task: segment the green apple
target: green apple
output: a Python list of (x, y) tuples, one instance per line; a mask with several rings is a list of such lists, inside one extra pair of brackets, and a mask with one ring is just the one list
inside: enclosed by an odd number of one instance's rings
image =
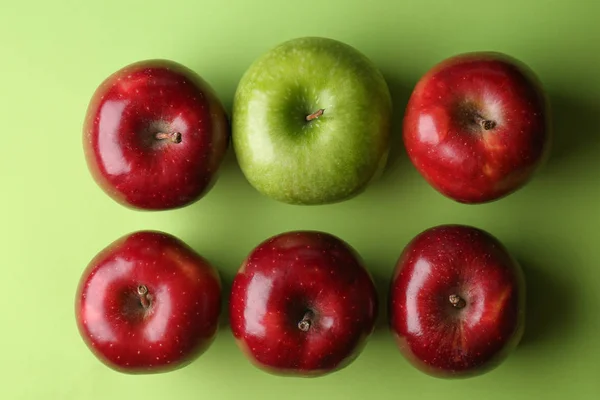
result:
[(305, 37), (287, 41), (270, 50), (253, 63), (242, 77), (235, 94), (232, 115), (232, 144), (242, 172), (253, 187), (266, 196), (290, 204), (312, 205), (334, 203), (349, 199), (364, 191), (370, 182), (379, 175), (385, 167), (390, 146), (392, 103), (388, 86), (380, 71), (369, 59), (350, 45), (329, 38)]

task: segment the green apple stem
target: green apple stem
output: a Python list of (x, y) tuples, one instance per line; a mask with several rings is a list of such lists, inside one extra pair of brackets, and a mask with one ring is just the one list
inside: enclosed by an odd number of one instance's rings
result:
[(492, 129), (496, 127), (496, 122), (492, 120), (489, 120), (477, 114), (474, 117), (475, 123), (477, 123), (482, 128), (487, 131)]
[(150, 307), (150, 301), (148, 297), (148, 290), (146, 286), (144, 285), (139, 285), (137, 288), (137, 293), (140, 299), (140, 302), (143, 308), (146, 309)]
[(460, 297), (459, 295), (453, 294), (449, 296), (449, 300), (450, 302), (455, 308), (460, 309), (466, 306), (466, 304), (465, 300)]
[(306, 332), (310, 329), (312, 323), (312, 319), (315, 315), (309, 310), (310, 311), (306, 311), (301, 321), (298, 322), (298, 327), (301, 331)]
[(324, 109), (320, 109), (315, 112), (307, 116), (306, 117), (306, 121), (311, 121), (318, 118), (323, 114), (325, 110)]
[(177, 132), (169, 133), (162, 132), (158, 132), (157, 134), (156, 132), (155, 138), (158, 140), (169, 140), (174, 143), (180, 143), (182, 140), (181, 133)]

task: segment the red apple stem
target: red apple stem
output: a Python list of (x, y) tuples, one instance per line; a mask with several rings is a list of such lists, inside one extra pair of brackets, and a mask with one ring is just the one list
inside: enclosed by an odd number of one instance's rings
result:
[(466, 306), (466, 301), (459, 296), (460, 295), (453, 294), (449, 296), (449, 300), (453, 307), (460, 309)]
[(164, 132), (160, 132), (156, 133), (155, 138), (158, 140), (169, 140), (174, 143), (179, 143), (182, 141), (182, 137), (181, 133), (177, 132), (168, 133)]
[(310, 329), (312, 323), (312, 319), (314, 316), (312, 312), (310, 311), (306, 311), (301, 321), (299, 321), (297, 326), (301, 331), (306, 332)]
[(139, 285), (137, 288), (137, 292), (140, 299), (141, 304), (144, 309), (146, 309), (150, 307), (150, 301), (148, 297), (148, 290), (146, 286), (144, 285)]
[(491, 130), (495, 128), (496, 124), (496, 122), (492, 120), (489, 120), (477, 114), (474, 117), (475, 123), (476, 123), (481, 126), (484, 130)]
[(307, 116), (306, 117), (306, 121), (311, 121), (318, 118), (323, 114), (325, 110), (324, 109), (320, 109), (315, 112)]

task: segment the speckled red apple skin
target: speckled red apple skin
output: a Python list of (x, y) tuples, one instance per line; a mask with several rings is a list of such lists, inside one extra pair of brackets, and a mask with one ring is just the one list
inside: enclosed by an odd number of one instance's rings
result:
[[(229, 145), (230, 129), (226, 113), (220, 100), (210, 85), (195, 72), (180, 64), (169, 60), (146, 60), (131, 64), (115, 72), (102, 82), (93, 95), (86, 113), (83, 131), (83, 146), (86, 162), (93, 178), (106, 194), (119, 203), (129, 208), (141, 210), (164, 210), (181, 208), (201, 199), (211, 188), (216, 181), (219, 168)], [(180, 143), (155, 138), (158, 132), (180, 135)]]
[[(474, 204), (494, 201), (513, 193), (527, 184), (547, 158), (551, 144), (551, 125), (549, 101), (540, 81), (530, 68), (521, 62), (504, 54), (491, 52), (476, 52), (453, 56), (434, 66), (416, 84), (405, 111), (403, 126), (403, 139), (409, 158), (420, 173), (432, 187), (447, 197), (461, 203)], [(474, 113), (493, 122), (495, 126), (487, 131), (474, 121)]]
[[(395, 268), (390, 291), (390, 325), (402, 354), (418, 369), (433, 376), (444, 378), (477, 376), (490, 371), (502, 363), (520, 342), (524, 329), (525, 307), (525, 285), (524, 276), (519, 264), (499, 241), (489, 233), (477, 228), (461, 225), (441, 225), (424, 231), (415, 237), (404, 249)], [(453, 294), (461, 297), (466, 302), (463, 308), (455, 308), (448, 299)]]
[[(91, 261), (82, 274), (77, 290), (75, 307), (77, 326), (86, 345), (105, 365), (120, 372), (135, 374), (168, 372), (189, 364), (207, 350), (216, 335), (221, 307), (221, 282), (218, 272), (210, 263), (179, 239), (167, 233), (155, 231), (139, 231), (121, 237), (99, 252)], [(148, 290), (149, 308), (143, 308), (136, 289), (143, 284)]]
[[(347, 243), (328, 233), (313, 231), (293, 231), (274, 236), (258, 245), (247, 257), (234, 280), (230, 303), (230, 320), (232, 330), (238, 344), (254, 364), (266, 371), (277, 375), (320, 376), (331, 373), (347, 366), (359, 355), (374, 327), (377, 316), (378, 301), (375, 286), (360, 257)], [(301, 331), (298, 325), (308, 309), (313, 313), (312, 323), (308, 331)]]

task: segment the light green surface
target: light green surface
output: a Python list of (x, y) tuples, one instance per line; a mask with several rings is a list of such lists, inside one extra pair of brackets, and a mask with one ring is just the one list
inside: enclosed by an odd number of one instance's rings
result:
[[(593, 399), (600, 395), (600, 249), (600, 56), (597, 51), (599, 6), (592, 1), (338, 1), (183, 1), (113, 0), (93, 2), (58, 0), (46, 2), (2, 2), (0, 6), (0, 38), (2, 44), (0, 117), (3, 122), (3, 143), (0, 149), (1, 192), (0, 275), (2, 291), (0, 399), (305, 399)], [(314, 207), (288, 206), (262, 197), (248, 185), (230, 157), (216, 186), (203, 201), (179, 211), (158, 213), (133, 212), (118, 205), (98, 190), (85, 168), (80, 139), (82, 122), (89, 97), (102, 79), (125, 64), (147, 58), (170, 58), (189, 66), (211, 82), (229, 108), (237, 82), (250, 63), (264, 51), (286, 39), (307, 35), (329, 36), (354, 45), (378, 65), (388, 80), (395, 103), (396, 139), (406, 97), (420, 75), (441, 59), (459, 52), (482, 49), (508, 52), (533, 67), (549, 90), (555, 113), (556, 141), (550, 162), (528, 187), (499, 202), (480, 206), (459, 205), (440, 196), (409, 165), (397, 139), (392, 162), (384, 176), (361, 196), (342, 204)], [(480, 378), (458, 381), (440, 381), (417, 372), (398, 354), (386, 329), (378, 330), (361, 355), (349, 368), (328, 377), (309, 380), (275, 378), (252, 367), (237, 349), (226, 327), (206, 354), (184, 370), (159, 376), (129, 376), (110, 371), (97, 362), (79, 339), (73, 316), (73, 297), (81, 271), (95, 253), (120, 235), (138, 229), (162, 229), (182, 238), (216, 264), (228, 282), (245, 255), (265, 237), (290, 229), (321, 229), (343, 237), (364, 256), (383, 294), (395, 261), (404, 245), (417, 233), (435, 224), (452, 223), (474, 224), (495, 234), (524, 263), (529, 285), (528, 326), (522, 346), (500, 368)]]

